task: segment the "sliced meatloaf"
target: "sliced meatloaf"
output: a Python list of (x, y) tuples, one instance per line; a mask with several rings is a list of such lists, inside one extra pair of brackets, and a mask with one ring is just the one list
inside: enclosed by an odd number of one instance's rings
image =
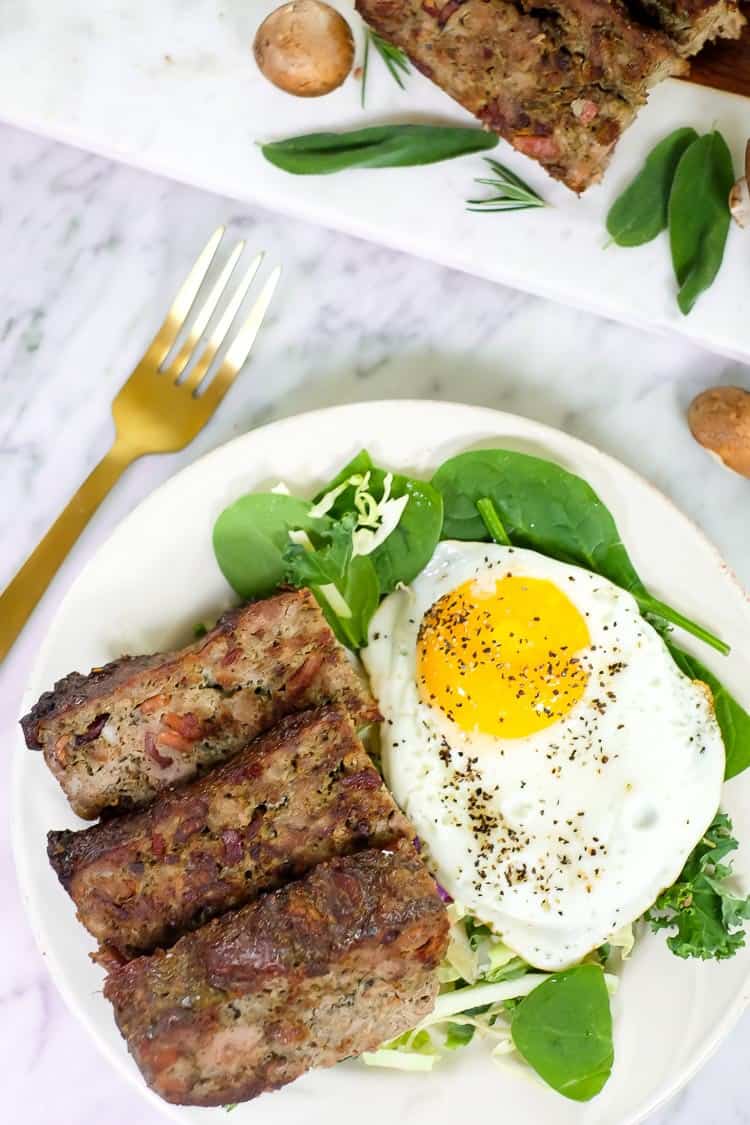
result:
[(328, 1066), (372, 1048), (413, 1026), (432, 1009), (437, 993), (436, 969), (446, 947), (448, 924), (436, 887), (411, 845), (393, 852), (370, 850), (319, 865), (309, 875), (183, 937), (171, 950), (135, 960), (109, 974), (103, 991), (114, 1007), (116, 1021), (147, 1083), (170, 1103), (212, 1106), (245, 1100), (288, 1083), (310, 1068)]
[(746, 22), (736, 0), (635, 0), (634, 10), (639, 9), (656, 22), (675, 42), (680, 53), (686, 57), (697, 54), (708, 42), (719, 38), (738, 39)]
[(191, 779), (199, 771), (223, 760), (287, 714), (328, 702), (340, 702), (359, 725), (378, 718), (377, 707), (327, 624), (311, 592), (306, 590), (283, 593), (229, 613), (203, 638), (178, 652), (122, 658), (85, 676), (74, 672), (45, 693), (21, 722), (28, 747), (41, 750), (78, 816), (89, 819), (110, 808), (127, 809), (144, 805), (166, 787)]
[(75, 902), (80, 921), (97, 938), (127, 957), (171, 943), (186, 930), (305, 873), (319, 862), (370, 847), (387, 847), (415, 834), (394, 803), (359, 740), (347, 711), (329, 706), (290, 717), (205, 776), (164, 795), (144, 812), (126, 814), (78, 832), (49, 832), (48, 856), (62, 883)]
[(540, 7), (529, 0), (450, 0), (443, 4), (427, 0), (357, 0), (357, 10), (380, 35), (405, 51), (418, 68), (480, 120), (575, 191), (582, 191), (600, 178), (618, 138), (645, 100), (650, 86), (670, 74), (680, 73), (686, 67), (664, 35), (634, 23), (617, 0), (560, 0)]

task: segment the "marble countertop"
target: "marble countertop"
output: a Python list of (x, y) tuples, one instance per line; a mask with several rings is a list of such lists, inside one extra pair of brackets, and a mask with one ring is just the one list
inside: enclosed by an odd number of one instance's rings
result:
[[(0, 587), (5, 584), (112, 438), (109, 402), (161, 318), (179, 280), (213, 228), (222, 222), (285, 266), (282, 286), (250, 365), (204, 433), (181, 455), (146, 458), (128, 472), (85, 533), (0, 672), (0, 731), (8, 748), (23, 683), (48, 621), (72, 577), (116, 523), (157, 484), (201, 453), (269, 419), (337, 402), (392, 397), (442, 398), (503, 408), (559, 427), (612, 453), (663, 489), (707, 532), (746, 585), (750, 583), (749, 484), (713, 463), (691, 440), (683, 420), (686, 405), (698, 389), (729, 381), (750, 388), (750, 370), (671, 337), (650, 335), (345, 237), (152, 177), (6, 127), (0, 127), (0, 259), (4, 264), (0, 315)], [(3, 883), (3, 957), (0, 963), (0, 1044), (5, 1117), (28, 1125), (155, 1125), (161, 1119), (109, 1068), (62, 1005), (34, 946), (17, 898), (5, 815), (0, 820), (0, 877)], [(654, 1125), (747, 1125), (746, 1074), (750, 1020), (748, 1016), (689, 1087), (652, 1119)], [(0, 783), (7, 793), (8, 752)]]

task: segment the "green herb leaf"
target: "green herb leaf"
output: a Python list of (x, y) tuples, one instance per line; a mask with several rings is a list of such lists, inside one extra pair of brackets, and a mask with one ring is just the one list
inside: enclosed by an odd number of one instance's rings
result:
[(647, 158), (642, 169), (611, 207), (606, 220), (607, 231), (615, 243), (622, 247), (634, 247), (649, 242), (667, 227), (669, 198), (676, 169), (682, 155), (698, 135), (694, 129), (689, 127), (677, 129), (655, 146)]
[(403, 77), (410, 74), (410, 66), (406, 54), (399, 48), (389, 43), (374, 31), (368, 29), (367, 35), (369, 40), (380, 56), (393, 79), (402, 90), (405, 88)]
[[(315, 537), (313, 551), (300, 544), (289, 543), (283, 555), (284, 578), (294, 586), (311, 588), (332, 628), (343, 644), (352, 649), (357, 649), (366, 644), (369, 622), (379, 602), (380, 588), (376, 571), (369, 557), (363, 556), (352, 557), (352, 533), (354, 529), (354, 517), (345, 515), (340, 521), (331, 523), (328, 531)], [(333, 598), (329, 588), (334, 586), (340, 598)]]
[(242, 497), (223, 511), (216, 521), (213, 532), (213, 546), (218, 565), (230, 585), (242, 598), (256, 598), (269, 596), (284, 579), (283, 554), (289, 542), (289, 530), (324, 531), (328, 525), (328, 520), (312, 520), (309, 516), (309, 503), (291, 496), (272, 493), (253, 493)]
[(488, 531), (494, 542), (503, 545), (510, 546), (511, 542), (494, 505), (491, 499), (485, 497), (477, 501), (477, 508)]
[(711, 286), (721, 265), (730, 223), (728, 198), (734, 179), (731, 155), (722, 135), (716, 131), (694, 140), (682, 156), (676, 170), (669, 202), (669, 228), (672, 259), (676, 278), (680, 287), (677, 299), (680, 310), (685, 316), (690, 312), (700, 294)]
[[(429, 561), (440, 538), (443, 520), (443, 504), (441, 495), (430, 483), (392, 472), (391, 498), (410, 497), (397, 526), (370, 556), (377, 573), (382, 594), (390, 593), (398, 583), (410, 583)], [(317, 496), (316, 501), (353, 476), (370, 473), (368, 489), (378, 500), (382, 499), (387, 471), (374, 465), (368, 452), (363, 450), (345, 466)], [(328, 514), (331, 518), (339, 518), (354, 511), (353, 500), (355, 490), (352, 486), (337, 497)]]
[(479, 128), (429, 125), (388, 125), (371, 127), (346, 133), (321, 133), (304, 135), (262, 145), (263, 155), (275, 166), (289, 173), (302, 175), (327, 174), (351, 168), (379, 168), (424, 165), (495, 147), (500, 138)]
[(516, 1049), (551, 1087), (566, 1097), (579, 1101), (588, 1101), (600, 1092), (610, 1075), (614, 1058), (611, 1015), (606, 984), (601, 966), (590, 963), (553, 974), (517, 1004), (512, 1016), (511, 1033)]
[(470, 1024), (462, 1024), (450, 1022), (446, 1025), (446, 1032), (444, 1044), (447, 1049), (452, 1050), (459, 1049), (468, 1045), (473, 1039), (475, 1032), (475, 1027)]
[(728, 647), (707, 630), (653, 597), (644, 586), (627, 553), (612, 515), (588, 483), (549, 461), (508, 450), (493, 449), (462, 453), (445, 462), (434, 475), (432, 482), (444, 498), (443, 538), (482, 540), (487, 539), (487, 528), (477, 505), (485, 500), (490, 500), (508, 537), (512, 543), (588, 569), (605, 577), (634, 595), (642, 611), (665, 621), (671, 621), (725, 653)]
[(545, 201), (527, 184), (508, 168), (491, 158), (484, 158), (495, 175), (490, 178), (477, 178), (475, 182), (495, 189), (495, 194), (485, 199), (471, 199), (467, 201), (467, 209), (476, 212), (496, 212), (528, 209), (547, 206)]
[(667, 646), (675, 662), (685, 675), (703, 682), (710, 688), (713, 696), (715, 713), (720, 727), (726, 755), (725, 778), (727, 780), (737, 775), (750, 766), (750, 714), (745, 711), (713, 673), (696, 658), (668, 640)]
[(677, 932), (667, 939), (668, 946), (676, 955), (684, 958), (723, 959), (731, 957), (745, 944), (744, 921), (750, 918), (750, 898), (737, 897), (725, 883), (731, 875), (731, 865), (723, 862), (727, 854), (739, 846), (732, 834), (732, 823), (728, 815), (719, 811), (706, 833), (690, 855), (677, 882), (661, 894), (646, 916), (654, 930), (673, 929)]

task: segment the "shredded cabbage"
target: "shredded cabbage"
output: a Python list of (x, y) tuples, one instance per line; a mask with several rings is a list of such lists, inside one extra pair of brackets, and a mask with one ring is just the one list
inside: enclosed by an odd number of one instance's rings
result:
[[(529, 1069), (517, 1054), (511, 1035), (512, 1008), (551, 975), (533, 969), (519, 957), (485, 924), (472, 917), (458, 901), (446, 907), (451, 930), (446, 956), (438, 971), (440, 991), (433, 1010), (413, 1030), (361, 1057), (366, 1065), (419, 1072), (431, 1071), (447, 1053), (467, 1045), (477, 1037), (488, 1041), (494, 1062), (504, 1065), (517, 1062), (525, 1070)], [(632, 927), (623, 927), (610, 940), (610, 944), (623, 950), (622, 957), (628, 956), (633, 943)], [(609, 972), (604, 977), (610, 996), (617, 989), (617, 978)]]
[(624, 962), (630, 955), (635, 943), (635, 935), (633, 923), (621, 927), (608, 938), (607, 944), (612, 947), (619, 949), (621, 958)]
[(341, 494), (350, 488), (354, 488), (353, 504), (357, 515), (357, 523), (352, 535), (352, 557), (369, 555), (386, 540), (399, 523), (409, 499), (408, 494), (398, 498), (391, 498), (393, 474), (388, 472), (384, 477), (382, 498), (378, 500), (370, 490), (370, 471), (363, 474), (355, 474), (325, 494), (309, 511), (310, 518), (320, 518), (328, 514)]

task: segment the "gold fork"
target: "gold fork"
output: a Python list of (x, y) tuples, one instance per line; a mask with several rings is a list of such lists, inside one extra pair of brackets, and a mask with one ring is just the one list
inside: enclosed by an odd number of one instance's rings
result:
[[(236, 317), (261, 264), (263, 254), (256, 255), (230, 296), (230, 282), (245, 245), (239, 242), (202, 302), (197, 299), (224, 234), (223, 226), (213, 234), (182, 285), (159, 330), (112, 404), (116, 435), (111, 449), (94, 469), (0, 597), (0, 660), (4, 659), (44, 591), (98, 507), (127, 467), (144, 454), (174, 452), (186, 446), (209, 420), (246, 361), (271, 300), (280, 275), (280, 266), (273, 270), (244, 322), (230, 335)], [(229, 299), (207, 339), (203, 339), (223, 295)], [(186, 333), (173, 358), (167, 361), (182, 333)], [(218, 354), (228, 341), (222, 360), (216, 364)]]

